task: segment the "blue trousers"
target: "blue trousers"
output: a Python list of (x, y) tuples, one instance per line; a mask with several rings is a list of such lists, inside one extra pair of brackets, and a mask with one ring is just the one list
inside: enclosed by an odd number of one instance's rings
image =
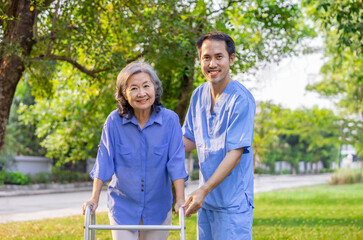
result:
[(207, 210), (202, 207), (198, 212), (198, 226), (197, 230), (198, 236), (198, 240), (252, 240), (253, 207), (249, 207), (251, 208), (246, 211), (241, 213), (230, 213)]

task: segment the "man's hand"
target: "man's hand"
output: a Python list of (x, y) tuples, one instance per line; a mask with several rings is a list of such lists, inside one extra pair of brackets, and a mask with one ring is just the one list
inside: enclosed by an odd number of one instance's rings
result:
[(192, 192), (188, 197), (188, 198), (183, 206), (186, 209), (185, 214), (186, 217), (190, 217), (192, 214), (197, 213), (200, 208), (202, 207), (204, 200), (208, 193), (208, 192), (205, 188), (204, 190), (203, 186)]

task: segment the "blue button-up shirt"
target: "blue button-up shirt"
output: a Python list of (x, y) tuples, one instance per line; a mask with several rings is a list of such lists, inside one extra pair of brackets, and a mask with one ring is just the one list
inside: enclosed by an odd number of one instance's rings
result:
[(129, 120), (119, 116), (117, 109), (108, 116), (104, 126), (97, 157), (94, 167), (90, 174), (92, 178), (96, 177), (105, 182), (112, 178), (108, 188), (108, 208), (114, 219), (119, 225), (138, 225), (142, 216), (144, 225), (163, 223), (172, 205), (172, 198), (171, 181), (183, 178), (187, 181), (188, 175), (185, 170), (184, 159), (185, 161), (185, 152), (182, 140), (182, 132), (177, 114), (162, 107), (159, 113), (153, 111), (146, 125), (141, 130), (134, 116)]
[(185, 137), (196, 143), (201, 173), (200, 184), (204, 184), (213, 174), (226, 155), (228, 151), (244, 147), (244, 151), (241, 158), (240, 162), (224, 180), (224, 181), (206, 196), (203, 207), (209, 210), (213, 210), (233, 213), (242, 212), (253, 206), (253, 155), (252, 146), (254, 126), (255, 105), (255, 101), (252, 95), (242, 84), (237, 81), (231, 81), (226, 87), (216, 103), (211, 114), (211, 96), (210, 83), (208, 82), (202, 85), (195, 90), (192, 95), (188, 112), (183, 127), (183, 133)]

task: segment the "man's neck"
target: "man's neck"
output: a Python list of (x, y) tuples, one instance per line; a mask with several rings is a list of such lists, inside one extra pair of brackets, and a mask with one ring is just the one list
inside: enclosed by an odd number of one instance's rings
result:
[(211, 95), (211, 108), (210, 110), (212, 114), (213, 110), (215, 104), (218, 100), (219, 98), (222, 94), (227, 85), (233, 80), (228, 76), (228, 78), (224, 80), (217, 84), (210, 83)]

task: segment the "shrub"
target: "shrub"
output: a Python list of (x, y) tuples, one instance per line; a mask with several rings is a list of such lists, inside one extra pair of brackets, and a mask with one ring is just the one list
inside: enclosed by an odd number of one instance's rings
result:
[(88, 173), (81, 173), (77, 171), (64, 170), (59, 167), (54, 166), (53, 168), (52, 166), (52, 173), (53, 181), (59, 183), (68, 183), (84, 181), (90, 181), (91, 179)]
[(49, 173), (43, 172), (39, 172), (41, 173), (38, 173), (31, 177), (31, 182), (34, 183), (50, 183), (52, 180), (52, 175)]
[(289, 170), (282, 170), (282, 172), (281, 173), (285, 175), (287, 174), (291, 174), (291, 171)]
[(24, 175), (23, 173), (19, 172), (6, 172), (5, 177), (4, 183), (7, 184), (25, 185), (27, 185), (31, 183), (31, 179), (29, 175)]
[(0, 186), (4, 185), (5, 178), (6, 172), (4, 171), (0, 171)]
[(258, 174), (270, 174), (271, 172), (269, 170), (258, 167), (256, 167), (255, 170), (255, 172), (253, 173)]
[(190, 176), (191, 180), (198, 180), (199, 178), (199, 170), (193, 170)]
[(331, 175), (331, 179), (330, 184), (334, 185), (341, 184), (351, 184), (356, 183), (363, 182), (363, 169), (339, 169), (339, 170)]

